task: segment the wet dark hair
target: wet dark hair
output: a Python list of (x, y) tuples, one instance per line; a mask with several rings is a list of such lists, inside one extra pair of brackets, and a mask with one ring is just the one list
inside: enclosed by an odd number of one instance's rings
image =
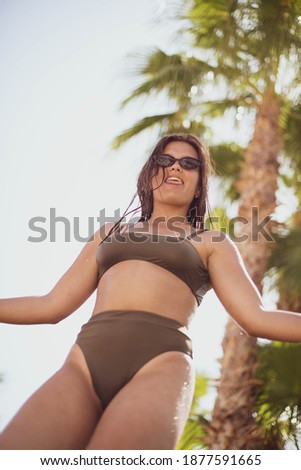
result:
[[(159, 166), (154, 160), (153, 156), (163, 153), (166, 146), (171, 142), (184, 142), (190, 144), (196, 151), (199, 160), (202, 164), (199, 168), (200, 176), (198, 185), (199, 195), (193, 199), (188, 209), (186, 217), (189, 224), (197, 229), (201, 230), (205, 230), (205, 215), (208, 210), (209, 213), (208, 190), (208, 180), (210, 175), (214, 173), (211, 162), (208, 148), (199, 138), (192, 134), (178, 133), (180, 134), (170, 134), (162, 137), (154, 147), (148, 159), (144, 165), (139, 175), (137, 182), (137, 191), (120, 219), (114, 225), (110, 230), (108, 234), (105, 238), (109, 237), (119, 226), (123, 219), (128, 215), (136, 212), (141, 208), (141, 216), (138, 222), (142, 221), (146, 221), (151, 217), (153, 209), (153, 197), (152, 178), (158, 174)], [(137, 194), (141, 205), (130, 211), (128, 211), (134, 200)], [(163, 168), (163, 179), (157, 188), (163, 184), (165, 177), (165, 168)]]
[[(196, 151), (198, 158), (201, 163), (200, 170), (199, 188), (199, 195), (192, 200), (186, 216), (188, 221), (193, 227), (203, 229), (204, 227), (204, 219), (208, 204), (208, 177), (212, 172), (212, 168), (208, 148), (195, 136), (191, 134), (171, 134), (161, 138), (155, 146), (152, 151), (149, 158), (142, 169), (138, 178), (137, 187), (137, 191), (141, 205), (141, 220), (148, 220), (152, 214), (153, 208), (153, 190), (151, 185), (152, 179), (158, 172), (159, 166), (153, 161), (153, 156), (158, 155), (163, 153), (166, 146), (171, 142), (184, 142), (190, 144)], [(163, 178), (160, 187), (165, 178), (165, 168), (163, 168)]]

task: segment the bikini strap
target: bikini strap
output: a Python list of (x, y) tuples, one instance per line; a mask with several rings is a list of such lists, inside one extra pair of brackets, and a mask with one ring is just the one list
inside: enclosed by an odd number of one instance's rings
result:
[(206, 231), (208, 231), (208, 229), (198, 229), (196, 230), (190, 235), (186, 237), (188, 239), (192, 239), (196, 237), (200, 234)]

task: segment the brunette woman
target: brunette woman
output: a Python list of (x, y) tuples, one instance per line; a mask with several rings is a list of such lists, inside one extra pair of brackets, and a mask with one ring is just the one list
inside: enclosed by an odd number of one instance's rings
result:
[(138, 180), (138, 194), (141, 205), (141, 220), (135, 224), (111, 223), (99, 229), (85, 246), (73, 264), (49, 293), (43, 296), (0, 300), (0, 322), (20, 324), (57, 323), (75, 311), (97, 290), (97, 296), (91, 319), (82, 328), (63, 366), (27, 401), (1, 434), (0, 443), (1, 449), (174, 449), (181, 434), (190, 409), (194, 386), (194, 373), (191, 344), (187, 328), (205, 293), (212, 287), (229, 313), (245, 332), (253, 336), (295, 342), (301, 340), (301, 316), (283, 311), (268, 311), (263, 307), (261, 297), (245, 269), (234, 242), (217, 230), (204, 230), (204, 218), (207, 208), (207, 183), (211, 168), (208, 150), (197, 137), (189, 134), (167, 135), (157, 143), (142, 170)]

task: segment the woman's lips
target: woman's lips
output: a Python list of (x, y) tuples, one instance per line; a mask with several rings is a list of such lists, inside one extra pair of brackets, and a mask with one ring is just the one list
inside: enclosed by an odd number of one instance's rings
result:
[(183, 181), (179, 178), (175, 177), (168, 177), (167, 179), (166, 177), (165, 183), (175, 185), (183, 185)]

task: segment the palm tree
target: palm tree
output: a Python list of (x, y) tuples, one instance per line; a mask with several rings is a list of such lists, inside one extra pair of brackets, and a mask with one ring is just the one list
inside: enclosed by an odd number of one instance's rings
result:
[[(293, 344), (273, 342), (260, 348), (259, 353), (259, 368), (256, 376), (261, 379), (261, 384), (255, 407), (258, 421), (264, 430), (266, 441), (270, 443), (274, 441), (274, 448), (283, 448), (287, 440), (293, 442), (295, 448), (299, 449), (301, 440), (301, 381), (300, 374), (301, 348), (299, 344)], [(277, 308), (297, 312), (301, 312), (301, 214), (298, 210), (285, 225), (277, 236), (276, 241), (270, 256), (268, 264), (273, 275), (274, 282), (279, 293)], [(290, 183), (296, 189), (295, 193), (300, 207), (301, 197), (300, 185), (298, 183), (300, 172), (293, 172)], [(298, 167), (301, 163), (300, 154), (297, 154), (294, 163)]]
[[(254, 376), (258, 381), (256, 397), (253, 412), (262, 430), (265, 449), (283, 449), (289, 444), (300, 449), (301, 435), (301, 380), (299, 371), (301, 356), (301, 345), (273, 342), (261, 345), (258, 350), (258, 368)], [(277, 308), (297, 312), (301, 312), (301, 212), (297, 210), (285, 224), (280, 225), (279, 233), (275, 238), (275, 243), (269, 258), (267, 275), (272, 281), (279, 294)], [(201, 412), (194, 406), (180, 443), (180, 449), (197, 449), (206, 448), (207, 432), (210, 427), (210, 419)], [(288, 187), (293, 188), (298, 201), (296, 205), (300, 207), (301, 198), (300, 183), (301, 153), (297, 147), (292, 163), (293, 167), (291, 175), (283, 174), (282, 179)], [(230, 189), (227, 196), (236, 201), (236, 196), (232, 189), (233, 179), (229, 177), (233, 161), (223, 158), (227, 153), (224, 148), (220, 153), (220, 146), (215, 146), (211, 155), (220, 163), (222, 158), (224, 172), (223, 181)], [(293, 154), (295, 149), (290, 147), (298, 140), (287, 134), (285, 140), (284, 149), (287, 154)], [(217, 208), (212, 216), (218, 215), (218, 220), (225, 220), (227, 216), (222, 208)], [(301, 135), (301, 121), (293, 123), (300, 126), (300, 134), (289, 122), (287, 128), (292, 135), (294, 131)], [(229, 226), (229, 219), (227, 224), (223, 223), (220, 227)]]
[[(113, 143), (116, 147), (134, 135), (157, 124), (161, 134), (172, 131), (188, 131), (202, 135), (210, 117), (224, 115), (227, 110), (234, 110), (237, 115), (249, 111), (253, 117), (254, 125), (253, 135), (245, 151), (240, 174), (236, 186), (240, 200), (238, 214), (247, 221), (236, 236), (247, 235), (247, 241), (237, 243), (246, 265), (253, 280), (260, 291), (272, 245), (274, 224), (270, 222), (265, 227), (264, 237), (260, 233), (255, 217), (262, 221), (273, 213), (276, 206), (275, 194), (278, 184), (280, 162), (289, 122), (292, 127), (297, 127), (301, 117), (300, 107), (291, 104), (298, 99), (301, 82), (299, 72), (301, 49), (301, 0), (234, 0), (230, 1), (210, 0), (193, 0), (184, 17), (190, 37), (189, 51), (169, 55), (160, 49), (137, 59), (137, 73), (144, 80), (123, 103), (123, 107), (134, 99), (150, 94), (165, 94), (173, 106), (174, 111), (158, 115), (145, 117), (117, 137)], [(255, 372), (258, 366), (256, 340), (244, 334), (233, 322), (229, 320), (223, 342), (224, 354), (221, 366), (221, 376), (211, 422), (208, 428), (207, 444), (210, 449), (263, 449), (266, 444), (264, 436), (254, 416), (253, 410), (256, 402), (256, 385)]]

